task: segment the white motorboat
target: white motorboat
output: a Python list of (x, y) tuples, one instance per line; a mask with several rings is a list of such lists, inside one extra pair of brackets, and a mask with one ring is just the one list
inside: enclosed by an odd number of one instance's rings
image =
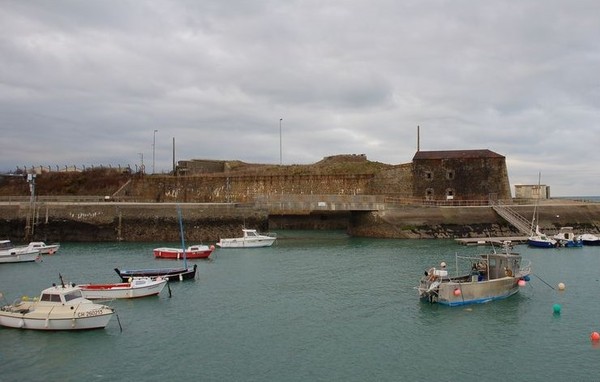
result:
[(553, 236), (553, 237), (557, 242), (559, 246), (564, 247), (583, 247), (583, 242), (579, 237), (574, 234), (572, 227), (561, 227), (558, 233)]
[(238, 238), (224, 238), (220, 239), (220, 241), (216, 243), (218, 247), (225, 248), (239, 248), (262, 247), (266, 247), (270, 246), (274, 243), (277, 238), (275, 234), (262, 234), (258, 233), (256, 229), (243, 229), (243, 236)]
[(115, 312), (113, 308), (95, 303), (83, 297), (80, 287), (72, 285), (65, 285), (62, 281), (60, 285), (55, 285), (42, 291), (39, 298), (22, 297), (12, 304), (0, 307), (0, 325), (13, 328), (36, 330), (81, 330), (102, 328), (106, 327)]
[(27, 248), (31, 250), (38, 250), (41, 255), (45, 255), (46, 254), (51, 255), (56, 253), (59, 249), (60, 248), (60, 244), (47, 244), (43, 242), (30, 242)]
[(77, 286), (81, 288), (83, 297), (91, 300), (96, 299), (122, 299), (137, 298), (157, 295), (163, 290), (169, 279), (159, 277), (155, 278), (145, 277), (135, 277), (127, 282), (117, 283), (93, 284), (81, 284)]
[(0, 263), (32, 262), (39, 259), (39, 250), (32, 250), (27, 247), (15, 247), (10, 240), (0, 240)]
[(600, 237), (597, 236), (593, 234), (586, 233), (581, 235), (577, 238), (582, 242), (584, 246), (596, 246), (600, 245)]

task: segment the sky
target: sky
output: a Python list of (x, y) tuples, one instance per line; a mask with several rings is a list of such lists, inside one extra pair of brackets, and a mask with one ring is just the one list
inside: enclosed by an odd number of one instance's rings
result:
[(327, 156), (342, 154), (365, 154), (369, 160), (390, 164), (410, 163), (416, 151), (488, 149), (505, 156), (512, 190), (516, 184), (547, 184), (553, 196), (600, 196), (600, 3), (596, 0), (521, 0), (517, 1), (413, 0), (134, 0), (0, 0), (0, 173), (41, 165), (53, 168), (103, 166), (139, 168), (143, 159), (146, 172), (171, 172), (173, 160), (208, 159), (273, 164), (312, 164)]

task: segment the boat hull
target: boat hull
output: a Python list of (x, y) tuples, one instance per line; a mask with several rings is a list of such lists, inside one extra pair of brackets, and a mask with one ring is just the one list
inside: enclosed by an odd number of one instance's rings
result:
[(267, 247), (271, 246), (277, 238), (259, 239), (230, 238), (232, 239), (221, 239), (218, 243), (217, 241), (217, 246), (224, 248), (250, 248)]
[[(178, 250), (169, 248), (158, 248), (153, 250), (154, 256), (156, 258), (169, 259), (180, 260), (184, 258), (182, 250)], [(213, 251), (215, 247), (212, 247), (205, 250), (194, 250), (185, 252), (185, 256), (188, 260), (191, 259), (205, 259), (209, 258)]]
[[(487, 281), (474, 281), (461, 283), (455, 282), (447, 282), (441, 283), (437, 289), (437, 293), (434, 302), (444, 305), (451, 306), (458, 306), (484, 303), (507, 298), (519, 292), (518, 278), (514, 277), (505, 277), (503, 278)], [(429, 294), (422, 294), (421, 298), (426, 301), (432, 302)], [(456, 293), (457, 289), (460, 293)]]
[(30, 318), (0, 314), (0, 325), (7, 327), (21, 329), (58, 331), (63, 330), (80, 330), (101, 329), (107, 326), (112, 316), (112, 312), (111, 314), (86, 318), (74, 318), (52, 319), (47, 320), (44, 318)]
[(583, 245), (586, 246), (600, 246), (600, 240), (582, 240)]
[(0, 254), (0, 263), (12, 263), (29, 262), (33, 262), (39, 259), (39, 251), (30, 251), (32, 252), (12, 253), (4, 253)]
[(539, 248), (554, 248), (557, 246), (556, 243), (545, 241), (541, 241), (529, 239), (527, 242), (529, 246)]
[[(71, 306), (51, 307), (39, 306), (35, 303), (23, 303), (19, 304), (18, 309), (9, 309), (5, 306), (0, 312), (0, 325), (12, 328), (36, 330), (77, 330), (100, 329), (106, 327), (114, 313), (114, 310), (108, 307), (94, 304), (90, 309), (79, 309), (79, 306), (72, 308)], [(84, 305), (91, 306), (91, 304), (83, 304)]]
[(131, 299), (158, 295), (163, 289), (167, 283), (167, 279), (151, 281), (144, 284), (146, 285), (137, 286), (135, 280), (131, 283), (103, 284), (95, 284), (79, 285), (82, 291), (84, 298), (92, 300), (95, 299)]
[(121, 270), (115, 268), (116, 273), (120, 276), (123, 281), (126, 282), (131, 278), (136, 277), (161, 277), (166, 278), (170, 281), (180, 281), (194, 279), (196, 274), (197, 266), (195, 263), (193, 267), (183, 268), (170, 268), (148, 269), (143, 269)]

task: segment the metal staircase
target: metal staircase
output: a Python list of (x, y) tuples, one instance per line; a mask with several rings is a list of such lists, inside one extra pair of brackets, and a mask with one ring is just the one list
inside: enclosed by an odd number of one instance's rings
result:
[(497, 202), (492, 202), (492, 207), (498, 214), (512, 225), (517, 228), (520, 232), (526, 235), (530, 235), (532, 230), (531, 221), (525, 218), (518, 213), (507, 205), (503, 204), (499, 201), (495, 201)]

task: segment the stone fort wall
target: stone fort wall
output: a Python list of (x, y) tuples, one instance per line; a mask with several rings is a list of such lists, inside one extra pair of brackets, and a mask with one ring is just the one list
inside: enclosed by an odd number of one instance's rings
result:
[(202, 174), (181, 177), (163, 176), (154, 176), (134, 179), (114, 197), (132, 198), (137, 201), (166, 202), (225, 203), (229, 202), (248, 203), (252, 202), (258, 197), (287, 194), (308, 195), (318, 194), (323, 195), (390, 195), (411, 198), (412, 184), (411, 166), (402, 165), (390, 170), (375, 174), (329, 175), (257, 175)]

